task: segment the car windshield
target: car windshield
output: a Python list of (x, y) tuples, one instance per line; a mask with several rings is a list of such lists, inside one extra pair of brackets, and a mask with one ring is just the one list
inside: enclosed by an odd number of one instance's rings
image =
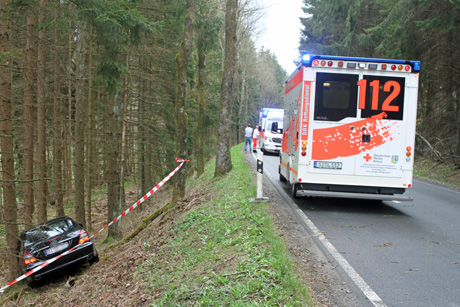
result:
[[(270, 130), (276, 133), (281, 133), (283, 129), (283, 120), (269, 120), (268, 122), (268, 126)], [(275, 125), (275, 126), (273, 125), (274, 123)]]
[(52, 221), (48, 223), (29, 230), (25, 234), (24, 242), (24, 246), (27, 246), (36, 242), (43, 241), (47, 239), (64, 233), (76, 227), (75, 226), (71, 219), (61, 219), (60, 220)]

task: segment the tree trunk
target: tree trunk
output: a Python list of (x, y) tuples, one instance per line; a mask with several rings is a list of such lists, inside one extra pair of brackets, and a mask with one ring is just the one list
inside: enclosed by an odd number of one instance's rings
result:
[[(179, 51), (175, 58), (176, 66), (176, 86), (175, 109), (176, 152), (177, 156), (183, 159), (187, 159), (187, 143), (188, 121), (187, 115), (185, 109), (186, 94), (187, 86), (187, 68), (192, 48), (194, 25), (195, 11), (195, 0), (186, 0), (186, 11), (184, 35), (180, 47)], [(174, 204), (185, 196), (185, 187), (187, 171), (186, 165), (183, 165), (181, 169), (176, 174), (174, 182), (174, 188), (172, 200), (172, 204)]]
[[(119, 189), (120, 185), (119, 178), (119, 170), (118, 163), (119, 147), (118, 120), (119, 116), (118, 95), (111, 95), (108, 111), (106, 123), (107, 123), (107, 136), (106, 140), (107, 156), (106, 170), (107, 190), (108, 222), (112, 222), (117, 217), (121, 214), (122, 208), (118, 207), (120, 203), (119, 198)], [(122, 219), (108, 228), (108, 238), (112, 237), (116, 240), (122, 239)]]
[(81, 22), (77, 28), (76, 49), (76, 73), (75, 96), (75, 171), (75, 217), (78, 223), (81, 223), (86, 229), (85, 206), (84, 166), (84, 146), (85, 114), (86, 110), (85, 103), (86, 98), (85, 91), (85, 73), (86, 69), (85, 60), (85, 49), (84, 42), (85, 38), (83, 25)]
[[(147, 94), (147, 88), (145, 79), (140, 76), (146, 72), (144, 68), (145, 64), (145, 60), (142, 55), (139, 59), (139, 72), (141, 73), (139, 76), (139, 97), (138, 106), (137, 145), (137, 168), (138, 190), (137, 194), (138, 198), (142, 197), (145, 193), (144, 187), (145, 185), (145, 165), (144, 161), (145, 153), (145, 136), (146, 132), (145, 125), (145, 113), (144, 113)], [(142, 210), (144, 206), (141, 206), (138, 210)]]
[[(124, 207), (125, 203), (125, 188), (124, 181), (126, 164), (125, 160), (126, 142), (126, 127), (127, 115), (128, 93), (128, 75), (126, 74), (123, 79), (123, 103), (120, 109), (122, 112), (122, 116), (121, 114), (122, 119), (121, 126), (122, 124), (121, 138), (120, 143), (121, 141), (121, 147), (120, 160), (117, 162), (120, 168), (119, 191), (119, 203), (118, 207), (121, 213)], [(125, 62), (126, 68), (129, 69), (129, 54), (127, 52)]]
[(46, 4), (45, 0), (39, 0), (39, 17), (38, 24), (40, 29), (38, 33), (38, 43), (37, 48), (38, 52), (37, 61), (37, 176), (39, 179), (38, 183), (37, 204), (37, 223), (40, 224), (47, 221), (47, 186), (46, 182), (47, 178), (46, 165), (46, 128), (45, 124), (46, 112), (46, 88), (45, 71), (46, 49), (45, 42), (46, 38), (45, 27), (42, 27), (45, 21), (45, 16)]
[(240, 128), (243, 125), (241, 115), (242, 117), (243, 112), (243, 108), (245, 101), (245, 80), (246, 82), (245, 75), (246, 70), (244, 66), (242, 70), (241, 81), (241, 91), (239, 108), (238, 113), (238, 118), (236, 130), (236, 143), (239, 144), (240, 142)]
[(216, 160), (215, 177), (221, 176), (229, 172), (232, 168), (232, 164), (230, 150), (230, 135), (231, 113), (233, 81), (236, 66), (237, 40), (237, 26), (238, 0), (227, 0), (226, 5), (225, 30), (225, 56), (221, 92), (221, 109), (218, 134)]
[(92, 180), (91, 187), (93, 188), (101, 184), (101, 176), (100, 161), (99, 150), (100, 152), (99, 144), (99, 140), (102, 138), (100, 128), (99, 120), (102, 116), (99, 115), (99, 111), (101, 103), (101, 91), (98, 87), (96, 98), (96, 105), (94, 109), (93, 116), (93, 121), (90, 122), (92, 134), (91, 136), (92, 140), (92, 147), (91, 145), (92, 152), (91, 156), (92, 174), (91, 178)]
[[(68, 124), (67, 126), (66, 143), (65, 154), (66, 152), (65, 163), (65, 180), (67, 195), (70, 195), (72, 188), (72, 151), (72, 115), (71, 117), (72, 111), (72, 69), (68, 69), (67, 82), (68, 91), (67, 95), (68, 99), (68, 110), (67, 119)], [(68, 37), (68, 55), (67, 64), (70, 68), (72, 65), (72, 41), (74, 38), (74, 31), (70, 31)], [(72, 24), (73, 26), (70, 16), (68, 21), (69, 25), (69, 29), (73, 29)], [(70, 12), (70, 7), (69, 10), (69, 15), (71, 15)]]
[(198, 114), (197, 137), (197, 148), (196, 152), (197, 166), (197, 177), (201, 176), (204, 172), (204, 166), (205, 162), (204, 153), (204, 118), (205, 106), (206, 102), (205, 100), (204, 85), (205, 71), (206, 67), (205, 62), (206, 56), (205, 51), (198, 47), (198, 110)]
[(89, 40), (88, 45), (88, 85), (87, 96), (88, 94), (86, 121), (86, 173), (86, 189), (86, 225), (87, 229), (92, 229), (92, 185), (91, 187), (92, 182), (91, 178), (94, 171), (91, 169), (92, 155), (92, 138), (91, 133), (92, 111), (92, 70), (93, 50), (91, 41), (92, 37), (92, 27), (90, 26)]
[[(13, 142), (11, 88), (11, 78), (12, 74), (9, 69), (9, 64), (13, 61), (8, 57), (2, 57), (0, 61), (0, 138), (1, 164), (1, 173), (3, 181), (4, 219), (7, 254), (6, 257), (7, 276), (8, 280), (12, 280), (18, 276), (19, 272), (19, 265), (17, 255), (18, 240), (17, 207), (15, 185), (14, 163), (15, 164), (13, 152), (14, 148)], [(0, 0), (0, 54), (7, 54), (11, 50), (10, 33), (10, 19), (7, 15), (9, 5), (11, 5), (9, 1), (5, 0)]]
[[(152, 122), (147, 119), (151, 118), (152, 111), (148, 104), (149, 100), (147, 100), (144, 105), (145, 115), (146, 118), (145, 123), (145, 143), (144, 147), (145, 151), (144, 162), (144, 167), (143, 167), (145, 171), (144, 176), (144, 184), (143, 189), (146, 193), (151, 189), (152, 185), (151, 167), (152, 159), (152, 141), (155, 136), (152, 132), (150, 123)], [(147, 78), (147, 87), (145, 91), (148, 97), (153, 97), (153, 89), (152, 91), (153, 83), (150, 78)], [(147, 57), (146, 73), (148, 74), (152, 66), (151, 57)], [(145, 206), (150, 205), (151, 201), (151, 197), (146, 200)]]
[[(64, 216), (62, 179), (63, 181), (62, 172), (62, 143), (61, 139), (62, 135), (62, 101), (60, 95), (61, 88), (60, 77), (60, 54), (57, 48), (60, 42), (59, 30), (57, 26), (54, 29), (54, 41), (55, 45), (54, 58), (54, 86), (53, 109), (53, 150), (54, 180), (54, 200), (56, 211), (56, 217)], [(55, 8), (55, 19), (57, 20), (59, 13), (59, 7), (56, 3)]]
[(30, 7), (28, 11), (26, 31), (25, 62), (25, 76), (26, 82), (24, 90), (24, 173), (24, 217), (25, 229), (30, 229), (33, 225), (33, 218), (35, 202), (34, 197), (34, 130), (34, 62), (34, 40), (35, 22), (34, 13)]

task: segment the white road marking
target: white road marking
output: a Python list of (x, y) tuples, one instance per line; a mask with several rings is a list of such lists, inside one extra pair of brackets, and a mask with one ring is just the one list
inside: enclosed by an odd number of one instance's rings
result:
[[(297, 205), (295, 202), (291, 201), (290, 206), (297, 212), (295, 212), (305, 223), (309, 228), (314, 235), (328, 251), (345, 272), (363, 293), (374, 306), (381, 307), (386, 307), (387, 305), (383, 303), (382, 299), (376, 294), (364, 280), (354, 269), (348, 262), (319, 230), (314, 224)], [(275, 179), (267, 169), (264, 169), (264, 175), (268, 177), (269, 176), (274, 182), (274, 178)], [(282, 189), (281, 190), (282, 193), (286, 193)], [(251, 155), (255, 158), (255, 154)], [(290, 197), (287, 198), (291, 199)]]
[(296, 212), (302, 219), (314, 234), (337, 262), (343, 269), (346, 273), (353, 281), (374, 306), (382, 307), (386, 306), (381, 299), (370, 287), (364, 280), (354, 269), (348, 262), (336, 249), (319, 230), (313, 223), (297, 205), (294, 202), (293, 204), (296, 208)]

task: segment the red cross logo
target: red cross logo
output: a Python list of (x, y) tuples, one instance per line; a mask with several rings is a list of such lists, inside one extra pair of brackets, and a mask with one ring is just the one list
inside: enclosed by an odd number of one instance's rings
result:
[(365, 162), (370, 162), (368, 161), (372, 159), (372, 156), (369, 155), (369, 153), (367, 153), (366, 156), (362, 157), (367, 161)]

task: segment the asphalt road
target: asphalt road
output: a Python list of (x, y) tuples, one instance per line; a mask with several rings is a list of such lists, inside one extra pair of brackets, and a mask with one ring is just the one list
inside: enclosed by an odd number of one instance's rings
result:
[[(380, 204), (374, 201), (325, 198), (303, 198), (294, 201), (307, 217), (345, 259), (354, 270), (377, 295), (386, 306), (437, 306), (460, 307), (460, 192), (416, 180), (413, 188), (405, 193), (414, 198), (414, 202), (402, 202), (386, 201)], [(279, 157), (274, 155), (264, 155), (264, 173), (289, 194), (290, 186), (279, 181), (278, 173)], [(349, 283), (353, 283), (353, 278), (343, 276)], [(332, 263), (337, 260), (326, 254)], [(347, 270), (341, 270), (343, 275), (348, 275)]]

